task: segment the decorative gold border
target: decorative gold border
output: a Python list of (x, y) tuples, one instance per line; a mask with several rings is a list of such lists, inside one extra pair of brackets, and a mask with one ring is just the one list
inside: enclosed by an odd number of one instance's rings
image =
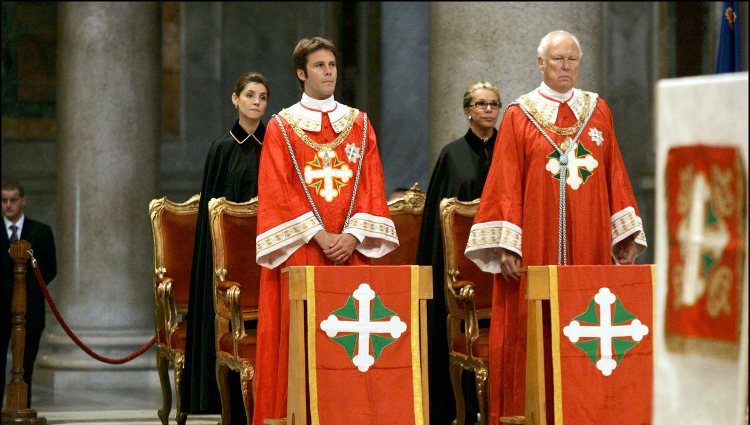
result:
[(565, 128), (559, 127), (554, 124), (553, 116), (553, 110), (556, 117), (558, 107), (548, 104), (541, 100), (542, 98), (536, 91), (519, 97), (516, 102), (527, 110), (541, 126), (553, 132), (558, 135), (567, 136), (572, 135), (578, 132), (583, 124), (582, 117), (586, 117), (596, 107), (597, 103), (598, 94), (581, 90), (579, 90), (580, 95), (573, 102), (568, 104), (575, 112), (578, 120), (574, 126)]
[(321, 225), (311, 211), (310, 211), (302, 215), (279, 225), (259, 235), (256, 239), (256, 252), (262, 257), (270, 254), (272, 248), (276, 249), (280, 245), (283, 247), (287, 245), (289, 240), (295, 240), (313, 228)]
[[(385, 240), (398, 241), (395, 225), (392, 220), (362, 213), (356, 213), (350, 220), (348, 226), (344, 229), (358, 230), (366, 236), (372, 235), (383, 236)], [(383, 220), (383, 222), (368, 218), (368, 216), (374, 218), (379, 218)]]
[[(419, 304), (420, 266), (411, 265), (410, 270), (410, 345), (412, 369), (412, 383), (414, 398), (414, 425), (424, 425), (423, 406), (423, 398), (421, 380), (421, 358), (419, 312)], [(308, 380), (310, 399), (311, 425), (320, 425), (318, 400), (316, 335), (317, 331), (316, 314), (315, 283), (314, 267), (306, 266), (307, 293), (307, 334), (308, 366)]]
[(307, 321), (308, 363), (308, 375), (309, 385), (311, 421), (312, 425), (320, 425), (318, 401), (317, 369), (316, 332), (317, 334), (316, 319), (315, 277), (314, 267), (310, 266), (305, 267), (307, 286), (306, 284), (307, 302)]
[(282, 110), (279, 114), (280, 117), (284, 118), (298, 137), (306, 144), (310, 147), (319, 152), (329, 150), (333, 150), (346, 140), (353, 127), (359, 112), (358, 109), (350, 108), (350, 110), (345, 118), (346, 126), (334, 140), (324, 144), (318, 143), (310, 138), (299, 125), (299, 121), (286, 109)]
[(410, 308), (411, 344), (410, 344), (412, 368), (412, 377), (414, 416), (414, 421), (415, 425), (424, 425), (423, 410), (423, 397), (421, 383), (421, 357), (420, 334), (421, 329), (419, 323), (419, 301), (420, 267), (415, 265), (410, 265), (410, 272), (411, 276), (410, 283)]
[[(168, 211), (173, 214), (180, 215), (185, 215), (196, 214), (196, 219), (199, 207), (200, 199), (200, 193), (191, 196), (187, 201), (180, 203), (173, 202), (165, 197), (154, 199), (149, 202), (149, 213), (152, 230), (152, 234), (154, 270), (153, 280), (164, 278), (168, 272), (164, 263), (164, 241), (161, 229), (161, 218), (164, 211)], [(187, 312), (187, 305), (177, 305), (179, 313), (183, 314)]]
[(555, 425), (563, 425), (562, 386), (561, 376), (560, 341), (559, 299), (557, 266), (549, 266), (550, 311), (551, 321), (551, 342), (553, 369), (553, 389)]

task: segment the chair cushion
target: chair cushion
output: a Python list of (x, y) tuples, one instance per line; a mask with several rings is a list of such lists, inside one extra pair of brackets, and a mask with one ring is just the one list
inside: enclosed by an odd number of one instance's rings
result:
[[(174, 351), (184, 352), (186, 344), (186, 322), (183, 321), (178, 323), (177, 329), (175, 331), (172, 335), (171, 345)], [(164, 328), (160, 327), (157, 332), (157, 339), (158, 343), (162, 345), (166, 345), (166, 333)]]
[[(248, 331), (248, 333), (239, 341), (238, 348), (240, 359), (249, 360), (254, 362), (255, 358), (256, 344), (257, 343), (255, 331)], [(219, 350), (233, 355), (233, 341), (231, 333), (225, 333), (219, 337)]]
[[(479, 331), (479, 337), (474, 342), (472, 348), (472, 357), (489, 360), (489, 328), (481, 328)], [(465, 355), (469, 355), (466, 351), (466, 339), (464, 334), (460, 334), (454, 340), (452, 346), (453, 351)]]

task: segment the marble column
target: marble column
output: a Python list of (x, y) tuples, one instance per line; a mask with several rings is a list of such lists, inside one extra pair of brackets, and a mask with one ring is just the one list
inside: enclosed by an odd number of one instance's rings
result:
[(468, 84), (478, 80), (488, 80), (500, 87), (502, 102), (506, 105), (539, 85), (542, 79), (536, 62), (538, 42), (550, 31), (564, 29), (578, 36), (583, 52), (577, 87), (596, 92), (601, 89), (602, 61), (602, 4), (597, 2), (431, 2), (430, 7), (430, 147), (430, 170), (443, 146), (464, 135), (469, 126), (463, 113), (462, 98)]
[[(57, 301), (59, 309), (70, 326), (85, 343), (98, 353), (110, 357), (121, 357), (137, 349), (153, 337), (152, 257), (148, 202), (156, 196), (156, 176), (160, 135), (160, 60), (159, 5), (155, 2), (68, 2), (58, 5), (58, 78), (57, 109), (58, 133), (57, 160), (58, 186), (58, 254)], [(143, 387), (145, 380), (157, 382), (153, 349), (137, 359), (123, 365), (111, 366), (90, 358), (73, 343), (56, 323), (49, 323), (46, 335), (51, 352), (38, 359), (39, 367), (53, 370), (55, 391), (72, 387), (97, 388)]]

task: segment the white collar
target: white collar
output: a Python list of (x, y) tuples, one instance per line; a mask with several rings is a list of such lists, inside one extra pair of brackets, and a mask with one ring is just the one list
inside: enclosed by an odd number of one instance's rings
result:
[(559, 102), (563, 102), (570, 101), (572, 96), (575, 89), (573, 87), (568, 91), (564, 93), (557, 92), (551, 88), (543, 82), (538, 89), (540, 93), (546, 96), (559, 101)]
[[(552, 123), (556, 122), (558, 111), (560, 106), (564, 101), (568, 105), (575, 115), (576, 119), (580, 120), (584, 118), (590, 110), (591, 107), (595, 107), (598, 94), (577, 89), (572, 89), (565, 93), (560, 93), (551, 89), (543, 82), (539, 87), (526, 95), (519, 97), (519, 103), (523, 103), (521, 99), (526, 99), (533, 104), (536, 111), (535, 117), (544, 122)], [(556, 100), (565, 96), (564, 100)]]
[(346, 118), (350, 110), (348, 106), (335, 101), (333, 95), (326, 99), (321, 100), (315, 99), (303, 93), (301, 100), (284, 111), (293, 116), (293, 122), (304, 130), (312, 132), (317, 132), (321, 131), (322, 121), (322, 114), (327, 113), (334, 131), (338, 134), (347, 126), (347, 122)]
[(3, 218), (5, 226), (5, 228), (9, 230), (10, 226), (15, 224), (17, 226), (19, 239), (20, 239), (21, 233), (25, 219), (25, 215), (22, 213), (20, 217), (15, 223), (11, 222), (8, 218), (4, 216)]
[(333, 95), (327, 98), (322, 100), (313, 98), (309, 96), (305, 93), (303, 93), (300, 102), (304, 107), (320, 112), (324, 112), (329, 113), (336, 109), (336, 102)]

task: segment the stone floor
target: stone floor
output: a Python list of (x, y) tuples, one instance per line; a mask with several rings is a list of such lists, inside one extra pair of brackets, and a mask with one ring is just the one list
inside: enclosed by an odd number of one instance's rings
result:
[[(46, 417), (48, 425), (66, 424), (77, 425), (111, 425), (115, 424), (132, 425), (154, 425), (161, 424), (156, 411), (161, 407), (161, 391), (158, 385), (148, 384), (136, 391), (130, 390), (104, 389), (68, 389), (64, 391), (55, 391), (50, 371), (38, 368), (35, 372), (31, 407), (37, 412), (38, 417)], [(219, 421), (219, 415), (188, 415), (187, 425), (216, 425)], [(174, 396), (170, 419), (170, 424), (175, 424)]]

